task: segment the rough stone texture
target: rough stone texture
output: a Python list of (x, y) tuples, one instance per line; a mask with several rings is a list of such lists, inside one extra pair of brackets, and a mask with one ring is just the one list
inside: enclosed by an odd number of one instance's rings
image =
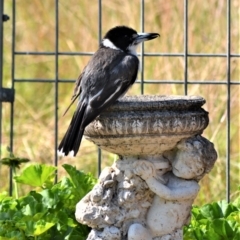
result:
[[(108, 151), (116, 154), (125, 156), (149, 154), (153, 155), (160, 154), (165, 151), (173, 148), (179, 140), (201, 133), (208, 126), (208, 113), (200, 107), (206, 102), (203, 98), (194, 96), (136, 96), (134, 97), (126, 97), (112, 106), (103, 113), (93, 122), (86, 127), (84, 134), (86, 138), (102, 148)], [(158, 148), (155, 147), (157, 143)]]
[[(107, 240), (112, 240), (116, 238), (115, 233), (111, 235), (106, 229), (112, 226), (116, 227), (121, 234), (119, 239), (126, 239), (127, 233), (130, 225), (135, 222), (143, 224), (146, 222), (145, 218), (147, 211), (153, 200), (154, 193), (150, 191), (145, 181), (131, 171), (133, 168), (134, 161), (120, 160), (115, 163), (112, 167), (103, 170), (99, 178), (99, 182), (88, 195), (87, 195), (77, 204), (76, 219), (80, 222), (89, 226), (94, 229), (105, 229), (105, 233), (101, 231), (94, 231), (94, 235), (98, 234), (98, 237), (103, 235), (108, 234)], [(104, 237), (99, 239), (105, 239)]]
[(200, 135), (208, 124), (208, 113), (200, 107), (206, 102), (203, 98), (194, 96), (136, 96), (134, 97), (126, 97), (109, 108), (85, 129), (85, 137), (102, 148), (119, 155), (119, 159), (110, 167), (104, 169), (100, 175), (98, 183), (89, 194), (84, 197), (77, 205), (75, 214), (78, 221), (91, 227), (92, 230), (87, 240), (152, 240), (182, 240), (182, 227), (189, 222), (192, 204), (200, 188), (198, 182), (207, 173), (212, 169), (217, 157), (213, 144)]

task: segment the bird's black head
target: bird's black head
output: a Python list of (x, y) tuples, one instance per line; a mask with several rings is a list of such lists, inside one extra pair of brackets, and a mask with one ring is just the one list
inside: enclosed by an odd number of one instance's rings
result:
[(118, 26), (109, 30), (104, 37), (102, 43), (103, 46), (108, 47), (115, 49), (121, 50), (128, 53), (135, 54), (136, 56), (136, 49), (139, 44), (144, 41), (150, 40), (160, 36), (158, 33), (137, 33), (134, 29), (124, 26)]

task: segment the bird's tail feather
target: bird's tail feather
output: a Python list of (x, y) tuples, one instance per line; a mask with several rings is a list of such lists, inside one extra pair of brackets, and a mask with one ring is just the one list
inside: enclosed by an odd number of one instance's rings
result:
[(76, 156), (77, 152), (78, 152), (83, 135), (84, 131), (84, 126), (82, 129), (81, 125), (83, 117), (85, 110), (86, 107), (82, 105), (77, 109), (73, 116), (70, 124), (67, 131), (64, 136), (60, 144), (59, 143), (58, 151), (59, 155), (63, 155), (66, 156), (70, 153), (72, 154), (73, 152), (73, 156)]

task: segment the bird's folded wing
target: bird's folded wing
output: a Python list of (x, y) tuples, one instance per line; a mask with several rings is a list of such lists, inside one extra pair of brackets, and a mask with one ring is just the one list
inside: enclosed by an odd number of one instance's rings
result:
[(82, 73), (79, 76), (75, 83), (74, 91), (72, 96), (71, 98), (71, 102), (63, 114), (63, 116), (67, 113), (70, 108), (77, 98), (80, 96), (81, 90), (80, 86), (81, 84), (82, 76), (83, 78), (85, 68), (84, 68)]
[(115, 101), (124, 94), (127, 90), (135, 81), (137, 76), (138, 68), (138, 61), (139, 60), (132, 56), (127, 55), (124, 59), (117, 64), (108, 72), (107, 76), (107, 80), (105, 84), (101, 90), (91, 98), (90, 103), (91, 107), (94, 108), (103, 108), (108, 106)]

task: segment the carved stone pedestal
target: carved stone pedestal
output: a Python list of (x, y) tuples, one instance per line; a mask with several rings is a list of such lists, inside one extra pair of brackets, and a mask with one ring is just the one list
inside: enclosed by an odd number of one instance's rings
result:
[(189, 222), (192, 204), (199, 190), (198, 181), (211, 170), (217, 157), (213, 144), (200, 135), (208, 124), (208, 113), (200, 107), (206, 102), (203, 98), (194, 96), (135, 96), (133, 97), (126, 97), (109, 108), (85, 129), (85, 137), (103, 149), (118, 155), (119, 159), (110, 167), (104, 169), (99, 178), (99, 182), (90, 193), (83, 198), (76, 206), (76, 219), (81, 223), (86, 224), (92, 228), (87, 240), (149, 240), (153, 239), (170, 240), (182, 239), (182, 227)]

